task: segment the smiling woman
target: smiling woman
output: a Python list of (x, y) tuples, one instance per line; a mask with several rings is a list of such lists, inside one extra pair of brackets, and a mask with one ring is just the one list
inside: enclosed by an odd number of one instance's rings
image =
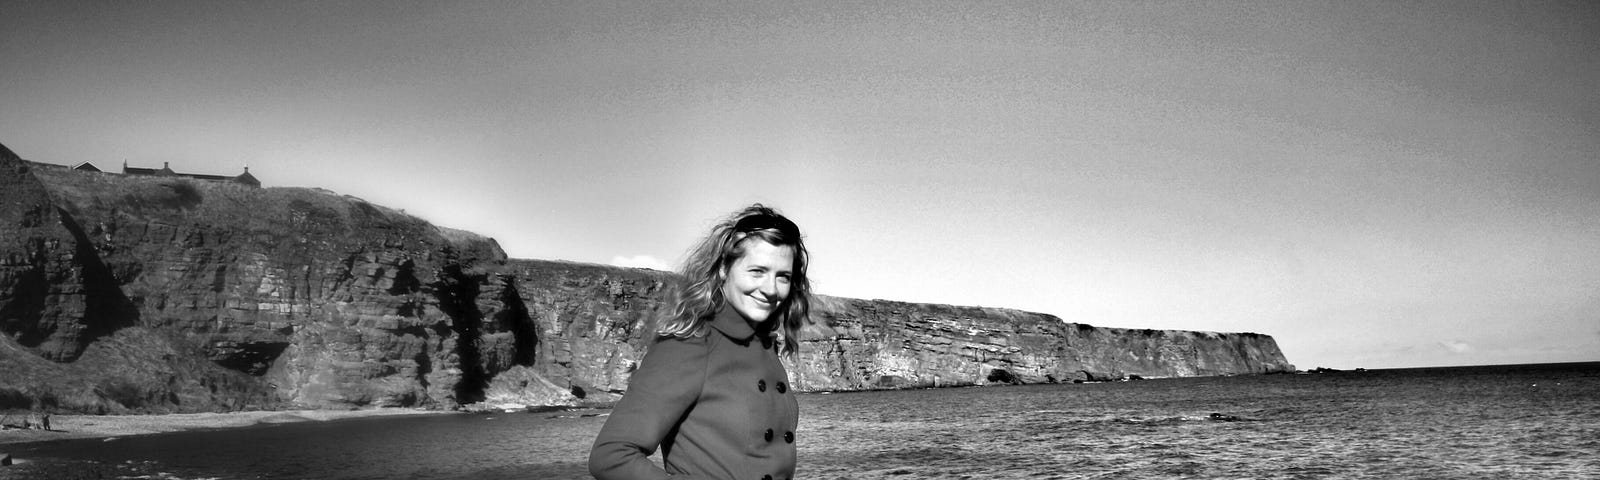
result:
[(752, 323), (758, 324), (766, 321), (790, 292), (793, 270), (794, 248), (786, 245), (780, 246), (763, 241), (751, 241), (742, 256), (728, 267), (728, 278), (723, 282), (722, 292), (724, 300), (728, 306)]
[[(809, 311), (811, 291), (807, 274), (808, 254), (797, 225), (769, 207), (755, 204), (736, 213), (720, 224), (690, 252), (681, 272), (687, 281), (670, 313), (661, 318), (657, 330), (660, 335), (684, 338), (705, 334), (710, 325), (706, 322), (728, 299), (742, 294), (729, 295), (729, 291), (738, 288), (724, 286), (735, 273), (750, 275), (749, 269), (760, 260), (750, 255), (752, 249), (768, 247), (787, 247), (793, 258), (786, 267), (785, 283), (794, 295), (784, 295), (777, 298), (790, 300), (777, 306), (784, 313), (779, 323), (783, 328), (783, 352), (792, 355), (796, 352), (799, 327)], [(768, 319), (766, 314), (756, 318), (746, 315), (752, 324), (759, 324)], [(733, 268), (743, 260), (742, 271)]]
[[(809, 312), (810, 288), (806, 275), (807, 255), (797, 225), (770, 208), (757, 204), (742, 210), (716, 226), (688, 257), (682, 273), (687, 278), (674, 306), (658, 324), (656, 341), (631, 377), (628, 390), (597, 437), (589, 459), (590, 472), (601, 480), (669, 477), (786, 479), (792, 477), (796, 466), (795, 430), (798, 423), (798, 406), (778, 354), (796, 354), (799, 328)], [(659, 447), (664, 469), (648, 460)]]

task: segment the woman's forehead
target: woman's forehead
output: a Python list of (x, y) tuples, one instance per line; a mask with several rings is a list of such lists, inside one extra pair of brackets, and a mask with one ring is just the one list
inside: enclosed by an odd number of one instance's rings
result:
[(777, 263), (786, 268), (791, 267), (795, 256), (795, 251), (792, 245), (774, 245), (757, 237), (751, 237), (740, 242), (742, 254), (736, 261), (737, 263), (760, 264), (770, 267)]

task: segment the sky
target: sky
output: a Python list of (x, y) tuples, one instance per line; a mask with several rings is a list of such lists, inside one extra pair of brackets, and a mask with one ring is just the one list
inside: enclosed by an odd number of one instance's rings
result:
[(120, 170), (121, 164), (207, 174), (250, 172), (268, 187), (320, 187), (494, 238), (510, 256), (672, 269), (715, 221), (755, 201), (777, 207), (805, 232), (815, 292), (836, 296), (1021, 309), (1097, 326), (1268, 333), (1298, 367), (1367, 368), (1600, 361), (1600, 54), (1600, 3), (1539, 1), (1095, 2), (613, 2), (56, 1), (0, 0), (0, 142), (28, 160)]

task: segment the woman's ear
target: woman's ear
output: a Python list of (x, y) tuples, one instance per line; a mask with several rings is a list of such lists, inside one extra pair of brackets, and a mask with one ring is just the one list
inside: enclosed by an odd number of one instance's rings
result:
[(730, 277), (731, 263), (725, 263), (717, 269), (715, 274), (712, 279), (714, 283), (713, 293), (716, 298), (722, 298), (722, 291)]

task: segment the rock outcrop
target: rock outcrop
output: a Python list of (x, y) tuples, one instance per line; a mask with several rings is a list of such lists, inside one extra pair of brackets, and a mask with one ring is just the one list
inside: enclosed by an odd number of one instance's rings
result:
[[(384, 406), (549, 405), (603, 404), (617, 399), (647, 345), (646, 325), (678, 280), (665, 272), (556, 261), (509, 259), (492, 239), (439, 227), (386, 207), (312, 188), (256, 188), (178, 178), (124, 176), (27, 162), (0, 146), (0, 373), (0, 408), (113, 413)], [(1265, 335), (1116, 329), (1069, 323), (1048, 315), (1011, 310), (822, 297), (802, 335), (802, 354), (790, 365), (797, 387), (812, 391), (1100, 380), (1116, 378), (1266, 373), (1292, 370), (1272, 339)]]

